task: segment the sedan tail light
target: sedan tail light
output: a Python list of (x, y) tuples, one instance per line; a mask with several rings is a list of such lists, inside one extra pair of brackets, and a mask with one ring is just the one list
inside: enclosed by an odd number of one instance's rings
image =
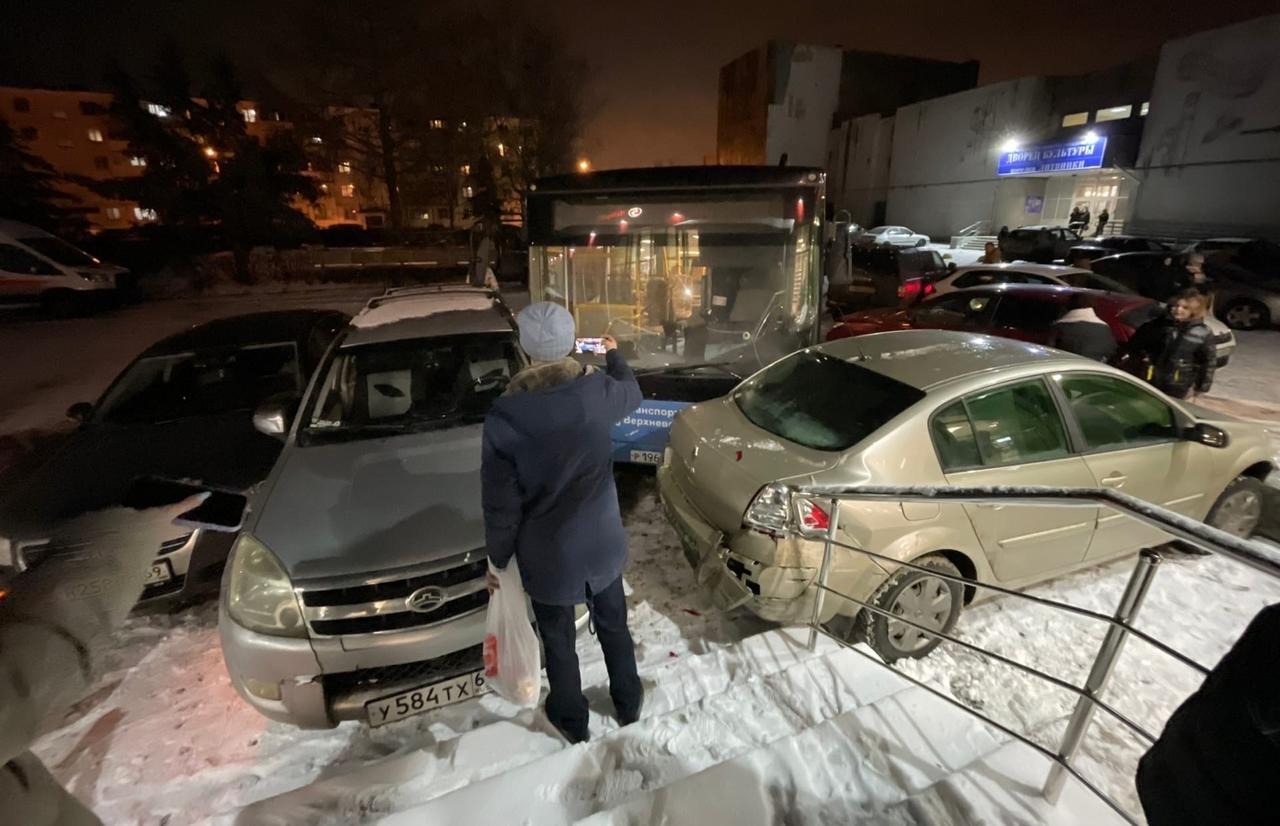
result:
[(798, 515), (801, 523), (802, 530), (807, 533), (824, 532), (830, 528), (830, 516), (827, 511), (810, 500), (797, 498), (796, 503)]
[(748, 526), (767, 533), (778, 534), (784, 533), (788, 525), (790, 493), (785, 485), (773, 483), (764, 487), (756, 494), (744, 515), (744, 523)]

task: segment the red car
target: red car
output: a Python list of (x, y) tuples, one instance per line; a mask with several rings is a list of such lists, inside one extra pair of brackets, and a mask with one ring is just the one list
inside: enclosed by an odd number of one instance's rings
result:
[(1005, 284), (966, 289), (926, 299), (910, 307), (867, 310), (845, 316), (827, 335), (828, 340), (901, 329), (939, 329), (968, 331), (1041, 344), (1046, 343), (1053, 323), (1066, 312), (1069, 301), (1076, 295), (1086, 296), (1097, 315), (1110, 326), (1118, 343), (1126, 342), (1137, 328), (1160, 312), (1160, 305), (1142, 296), (1051, 285)]

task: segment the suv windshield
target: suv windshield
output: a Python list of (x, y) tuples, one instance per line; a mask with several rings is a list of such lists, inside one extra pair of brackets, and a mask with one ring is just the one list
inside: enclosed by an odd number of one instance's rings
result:
[(310, 406), (301, 434), (303, 443), (352, 438), (372, 438), (393, 433), (415, 432), (480, 421), (523, 363), (510, 333), (486, 335), (445, 336), (384, 342), (341, 348), (327, 367)]
[(755, 425), (775, 435), (806, 447), (827, 451), (838, 451), (850, 448), (925, 396), (922, 391), (873, 371), (820, 352), (801, 351), (773, 365), (740, 387), (733, 396), (741, 412)]
[(291, 342), (248, 346), (230, 351), (181, 353), (139, 359), (110, 389), (101, 404), (95, 419), (116, 424), (149, 424), (252, 410), (267, 397), (281, 393), (300, 394), (302, 386), (295, 345)]
[(59, 264), (66, 266), (81, 267), (90, 267), (100, 265), (100, 261), (79, 249), (55, 237), (39, 236), (20, 239), (21, 243)]

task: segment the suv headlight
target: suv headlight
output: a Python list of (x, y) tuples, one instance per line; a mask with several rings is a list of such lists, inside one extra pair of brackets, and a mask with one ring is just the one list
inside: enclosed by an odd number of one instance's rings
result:
[(244, 533), (237, 539), (231, 555), (227, 595), (227, 610), (230, 617), (241, 626), (256, 632), (276, 636), (302, 638), (308, 634), (299, 604), (291, 582), (280, 564), (266, 546), (249, 534)]

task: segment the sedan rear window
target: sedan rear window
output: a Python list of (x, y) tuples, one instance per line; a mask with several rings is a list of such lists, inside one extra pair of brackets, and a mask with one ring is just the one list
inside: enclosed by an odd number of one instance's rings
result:
[(815, 450), (840, 451), (853, 446), (925, 396), (922, 391), (873, 371), (821, 352), (805, 351), (793, 355), (773, 365), (740, 387), (733, 397), (740, 410), (753, 424), (781, 438)]

